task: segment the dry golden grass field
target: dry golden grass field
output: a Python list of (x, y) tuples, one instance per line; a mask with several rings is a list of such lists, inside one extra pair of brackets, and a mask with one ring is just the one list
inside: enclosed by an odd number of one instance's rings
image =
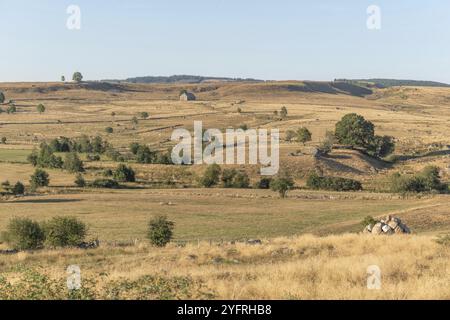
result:
[[(439, 166), (443, 182), (450, 181), (450, 88), (398, 87), (374, 90), (373, 94), (364, 97), (353, 91), (331, 91), (326, 83), (317, 83), (314, 91), (304, 89), (304, 82), (217, 82), (183, 85), (168, 84), (58, 83), (0, 83), (0, 91), (18, 107), (15, 114), (0, 113), (0, 137), (6, 137), (6, 144), (0, 144), (0, 181), (22, 181), (28, 188), (30, 176), (35, 170), (26, 157), (42, 142), (60, 137), (101, 136), (122, 152), (127, 152), (131, 142), (144, 143), (154, 150), (165, 151), (174, 144), (169, 140), (173, 129), (183, 127), (192, 130), (194, 121), (201, 120), (205, 128), (236, 128), (244, 124), (251, 128), (279, 128), (282, 139), (286, 130), (305, 126), (312, 132), (312, 141), (305, 144), (281, 141), (280, 152), (281, 167), (294, 177), (297, 188), (281, 199), (271, 190), (245, 189), (199, 188), (197, 182), (206, 166), (182, 166), (128, 163), (136, 172), (137, 181), (115, 190), (75, 187), (75, 174), (59, 169), (46, 169), (50, 176), (50, 185), (20, 197), (0, 196), (0, 232), (12, 217), (28, 217), (40, 221), (56, 216), (75, 216), (89, 226), (89, 238), (99, 238), (100, 248), (89, 250), (71, 249), (0, 255), (0, 274), (14, 283), (28, 267), (49, 276), (49, 281), (64, 277), (67, 264), (79, 264), (87, 278), (97, 279), (91, 289), (95, 298), (132, 298), (315, 299), (319, 298), (332, 299), (450, 299), (450, 258), (448, 245), (435, 243), (436, 237), (450, 232), (450, 196), (433, 194), (401, 195), (388, 193), (387, 180), (393, 172), (416, 173), (428, 165)], [(336, 122), (349, 113), (358, 113), (375, 124), (377, 134), (395, 136), (397, 162), (390, 162), (373, 159), (355, 150), (334, 150), (327, 157), (315, 158), (310, 151), (324, 140), (327, 130), (333, 130)], [(186, 292), (170, 291), (168, 296), (158, 293), (143, 297), (134, 291), (117, 296), (100, 294), (100, 288), (120, 279), (137, 280), (146, 275), (160, 276), (171, 287), (171, 281), (186, 280)], [(360, 235), (362, 219), (367, 216), (382, 217), (388, 214), (398, 215), (413, 231), (409, 236), (375, 237)], [(365, 191), (357, 192), (310, 191), (305, 189), (305, 177), (316, 169), (328, 175), (357, 179), (362, 182)], [(164, 249), (152, 248), (145, 240), (148, 219), (157, 214), (164, 214), (175, 223), (174, 242)], [(118, 163), (102, 156), (101, 161), (89, 161), (83, 153), (86, 181), (101, 177), (104, 170), (117, 168)], [(382, 268), (382, 290), (366, 289), (366, 267), (372, 263)], [(249, 175), (252, 185), (259, 180), (258, 166), (241, 166)], [(194, 92), (198, 100), (191, 102), (178, 101), (182, 88)], [(248, 239), (263, 239), (263, 245), (250, 246), (240, 242)], [(275, 115), (285, 105), (289, 114), (282, 119)], [(37, 113), (36, 105), (45, 104), (45, 113)], [(151, 117), (141, 120), (140, 112), (147, 112)], [(105, 132), (106, 127), (114, 128), (112, 133)], [(50, 294), (45, 298), (61, 298)], [(138, 123), (131, 121), (136, 115)]]

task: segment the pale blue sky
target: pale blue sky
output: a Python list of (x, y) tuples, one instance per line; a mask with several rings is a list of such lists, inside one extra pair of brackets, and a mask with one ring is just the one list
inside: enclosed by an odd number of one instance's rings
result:
[[(0, 0), (0, 81), (58, 81), (63, 73), (69, 79), (73, 71), (80, 70), (87, 79), (95, 80), (138, 76), (184, 74), (237, 77), (250, 77), (262, 79), (294, 79), (331, 80), (335, 78), (361, 78), (378, 77), (443, 81), (450, 83), (450, 0), (341, 0), (306, 1), (300, 0), (128, 0)], [(66, 7), (76, 3), (81, 9), (81, 31), (71, 31), (66, 28)], [(366, 29), (367, 7), (373, 4), (380, 6), (382, 15), (380, 31)]]

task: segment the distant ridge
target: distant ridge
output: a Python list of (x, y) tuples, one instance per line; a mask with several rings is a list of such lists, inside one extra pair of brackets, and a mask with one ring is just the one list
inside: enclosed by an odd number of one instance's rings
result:
[(192, 75), (173, 75), (171, 76), (150, 76), (136, 77), (128, 78), (124, 80), (101, 80), (107, 82), (117, 82), (140, 83), (197, 83), (219, 81), (227, 81), (231, 82), (238, 81), (262, 81), (257, 79), (247, 78), (239, 78), (217, 77), (196, 76)]
[(336, 79), (335, 81), (358, 83), (362, 84), (363, 83), (372, 84), (377, 87), (384, 88), (396, 86), (412, 86), (435, 87), (450, 87), (450, 84), (432, 81), (412, 80), (385, 79), (381, 78), (375, 78), (371, 79)]

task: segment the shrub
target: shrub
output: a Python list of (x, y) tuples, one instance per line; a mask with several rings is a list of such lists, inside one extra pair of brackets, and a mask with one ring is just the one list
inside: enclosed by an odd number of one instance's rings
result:
[(142, 119), (146, 119), (150, 117), (149, 116), (148, 112), (140, 112), (140, 114), (139, 114)]
[(233, 187), (236, 188), (248, 188), (250, 184), (250, 181), (248, 176), (247, 173), (243, 172), (237, 172), (233, 180)]
[(50, 181), (49, 178), (49, 176), (47, 172), (41, 169), (36, 169), (34, 173), (31, 177), (30, 180), (31, 187), (34, 191), (35, 190), (39, 187), (41, 187), (48, 186)]
[(113, 172), (111, 169), (105, 169), (102, 174), (104, 175), (102, 176), (108, 177), (112, 177), (114, 173)]
[(86, 186), (86, 182), (84, 178), (81, 174), (77, 174), (74, 182), (77, 187), (81, 187), (82, 188)]
[(307, 181), (307, 187), (316, 190), (320, 190), (343, 191), (357, 191), (362, 190), (362, 186), (360, 182), (352, 179), (336, 177), (322, 177), (316, 174), (317, 173), (313, 173), (308, 176)]
[(285, 106), (283, 106), (280, 111), (279, 113), (281, 117), (282, 118), (283, 118), (287, 117), (288, 113), (288, 112)]
[(395, 149), (395, 144), (392, 137), (388, 136), (375, 136), (373, 140), (372, 145), (369, 150), (372, 155), (379, 157), (385, 157), (393, 153)]
[(298, 141), (304, 144), (312, 140), (312, 135), (310, 131), (307, 128), (303, 127), (302, 127), (297, 130), (296, 134)]
[(236, 169), (226, 169), (224, 170), (223, 170), (221, 179), (225, 188), (248, 188), (250, 183), (248, 175), (244, 172), (240, 172), (235, 170)]
[(2, 239), (7, 243), (14, 249), (19, 250), (25, 250), (36, 249), (41, 248), (44, 240), (44, 234), (39, 224), (38, 223), (27, 218), (14, 218), (9, 221), (6, 231), (2, 233)]
[(207, 168), (200, 180), (200, 184), (203, 186), (208, 188), (218, 184), (221, 173), (221, 169), (219, 165), (215, 164), (210, 164)]
[(141, 147), (139, 143), (135, 142), (134, 142), (130, 144), (130, 151), (135, 155), (136, 155), (140, 147)]
[(12, 114), (17, 112), (17, 109), (15, 105), (14, 104), (10, 104), (7, 109), (6, 111), (8, 114)]
[(272, 180), (271, 178), (263, 177), (256, 183), (255, 187), (259, 189), (270, 189), (270, 184)]
[(71, 152), (67, 154), (66, 155), (65, 160), (63, 166), (64, 169), (72, 173), (80, 172), (84, 172), (84, 170), (83, 163), (75, 152)]
[(96, 154), (87, 154), (86, 158), (88, 159), (86, 160), (93, 161), (100, 161), (101, 159), (100, 155)]
[(35, 150), (29, 155), (27, 159), (33, 166), (37, 166), (43, 168), (63, 168), (63, 163), (62, 158), (54, 155), (53, 151), (47, 143), (43, 143), (40, 147), (39, 151)]
[(110, 134), (114, 132), (112, 131), (114, 131), (112, 127), (106, 127), (105, 130), (105, 132)]
[(39, 113), (41, 113), (45, 112), (46, 109), (44, 105), (43, 104), (39, 104), (36, 108)]
[(400, 193), (414, 192), (418, 193), (423, 192), (430, 192), (435, 191), (440, 192), (444, 192), (447, 190), (448, 186), (440, 181), (439, 172), (439, 168), (432, 166), (428, 166), (419, 173), (411, 176), (403, 175), (396, 173), (391, 176), (391, 192)]
[(0, 103), (4, 103), (5, 99), (5, 97), (4, 93), (0, 91)]
[(135, 182), (135, 174), (134, 170), (130, 167), (125, 166), (127, 165), (121, 164), (120, 164), (113, 174), (115, 180), (122, 182)]
[(296, 135), (295, 131), (291, 130), (287, 130), (285, 134), (285, 140), (290, 142), (291, 141), (296, 137)]
[(293, 188), (294, 186), (294, 182), (291, 177), (287, 176), (288, 175), (284, 175), (275, 178), (271, 180), (270, 184), (270, 188), (274, 191), (278, 192), (281, 198), (285, 198), (287, 194), (287, 192)]
[(111, 148), (106, 151), (106, 156), (112, 160), (115, 161), (122, 161), (123, 159), (123, 158), (120, 152), (117, 151), (112, 148)]
[(84, 240), (86, 233), (87, 229), (85, 224), (77, 219), (73, 217), (55, 217), (50, 220), (42, 224), (45, 237), (45, 244), (50, 247), (60, 247), (77, 246), (81, 244)]
[(119, 183), (116, 181), (112, 179), (95, 179), (92, 183), (92, 187), (97, 188), (110, 188), (112, 189), (117, 188), (119, 187)]
[(153, 245), (160, 247), (164, 247), (172, 239), (174, 226), (174, 222), (167, 220), (167, 217), (163, 216), (158, 216), (149, 221), (147, 237)]
[(221, 179), (224, 187), (227, 188), (231, 188), (233, 185), (233, 180), (237, 172), (233, 169), (224, 169), (222, 173), (222, 175)]
[(17, 182), (12, 189), (13, 190), (11, 190), (14, 195), (23, 195), (25, 192), (25, 187), (21, 182)]
[(83, 78), (83, 75), (79, 72), (75, 72), (73, 75), (72, 80), (76, 82), (81, 82)]
[(6, 137), (2, 137), (0, 141), (2, 144), (6, 144), (7, 140), (7, 138)]
[(155, 158), (155, 153), (151, 151), (149, 147), (147, 146), (140, 146), (137, 151), (136, 154), (136, 161), (139, 163), (148, 164), (153, 163), (153, 162)]
[(361, 224), (364, 228), (365, 227), (369, 225), (373, 226), (378, 222), (371, 216), (367, 216), (362, 220)]
[(332, 150), (336, 140), (335, 135), (332, 131), (327, 131), (325, 135), (325, 137), (318, 149), (319, 149), (320, 153), (325, 155), (330, 153)]

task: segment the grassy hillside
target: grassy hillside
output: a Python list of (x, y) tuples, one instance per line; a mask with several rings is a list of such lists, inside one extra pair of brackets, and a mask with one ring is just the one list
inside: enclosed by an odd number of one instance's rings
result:
[[(94, 299), (247, 299), (251, 300), (264, 299), (450, 299), (448, 284), (450, 280), (450, 247), (434, 242), (436, 238), (421, 236), (378, 237), (347, 235), (319, 238), (308, 235), (299, 237), (264, 240), (262, 245), (257, 245), (201, 242), (180, 247), (170, 245), (162, 250), (142, 243), (127, 247), (106, 246), (88, 251), (74, 249), (28, 252), (2, 257), (0, 268), (0, 299), (60, 299), (75, 298)], [(83, 289), (74, 296), (69, 296), (65, 284), (67, 280), (66, 268), (75, 261), (81, 269)], [(367, 267), (376, 264), (381, 270), (381, 290), (367, 290)]]

